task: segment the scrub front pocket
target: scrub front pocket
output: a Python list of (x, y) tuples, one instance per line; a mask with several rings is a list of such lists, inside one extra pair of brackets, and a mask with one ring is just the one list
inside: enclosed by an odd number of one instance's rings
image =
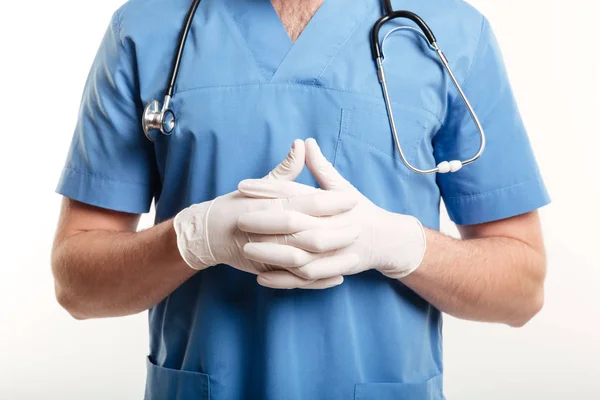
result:
[[(342, 109), (340, 132), (336, 149), (336, 163), (343, 162), (339, 158), (352, 157), (354, 163), (361, 164), (368, 161), (365, 157), (384, 158), (393, 170), (405, 178), (414, 173), (407, 168), (402, 161), (396, 146), (391, 129), (386, 109), (372, 105), (362, 105), (355, 108), (346, 108)], [(431, 117), (427, 117), (425, 111), (419, 111), (403, 107), (395, 106), (394, 115), (398, 136), (405, 158), (412, 164), (420, 168), (427, 168), (435, 166), (431, 141), (431, 129), (427, 128), (432, 126)]]
[(361, 383), (355, 385), (355, 389), (354, 400), (444, 400), (442, 389), (442, 375), (438, 375), (426, 381), (418, 383)]
[[(332, 162), (336, 169), (373, 202), (389, 211), (415, 215), (414, 211), (423, 209), (425, 205), (436, 207), (440, 197), (435, 197), (438, 191), (435, 181), (435, 175), (422, 175), (412, 172), (403, 162), (396, 147), (385, 108), (374, 105), (362, 104), (354, 108), (342, 108), (338, 138)], [(437, 124), (422, 111), (396, 106), (394, 111), (400, 143), (406, 158), (411, 164), (421, 168), (435, 166), (432, 144), (432, 136)], [(422, 197), (414, 196), (415, 192), (423, 194)]]
[(187, 400), (191, 399), (198, 400), (210, 400), (210, 382), (209, 375), (196, 372), (178, 370), (157, 366), (148, 356), (147, 361), (147, 379), (144, 400)]

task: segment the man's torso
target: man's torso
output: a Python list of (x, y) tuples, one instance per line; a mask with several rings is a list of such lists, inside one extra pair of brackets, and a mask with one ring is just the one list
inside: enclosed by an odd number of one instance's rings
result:
[[(171, 104), (179, 119), (176, 131), (154, 143), (158, 180), (155, 190), (157, 222), (168, 219), (185, 207), (233, 191), (241, 179), (263, 176), (283, 158), (295, 138), (316, 137), (325, 155), (343, 175), (376, 204), (391, 211), (417, 216), (426, 227), (438, 229), (440, 193), (434, 176), (415, 175), (406, 169), (396, 152), (370, 48), (369, 30), (382, 11), (378, 0), (355, 1), (325, 0), (294, 43), (269, 0), (203, 0), (198, 9), (184, 53), (179, 78)], [(198, 398), (225, 399), (442, 399), (441, 314), (401, 283), (373, 271), (348, 277), (342, 286), (322, 291), (275, 291), (258, 286), (255, 277), (226, 266), (217, 266), (197, 274), (150, 311), (151, 346), (146, 399)], [(436, 164), (431, 143), (445, 117), (451, 83), (422, 40), (411, 34), (398, 34), (386, 44), (386, 70), (401, 142), (411, 163), (423, 167)], [(187, 0), (133, 0), (120, 11), (123, 44), (136, 52), (141, 104), (162, 96), (181, 23), (189, 5)], [(420, 15), (431, 25), (459, 77), (465, 77), (477, 43), (481, 16), (462, 2), (451, 0), (430, 0), (396, 4)], [(314, 179), (304, 172), (298, 180), (315, 186)]]

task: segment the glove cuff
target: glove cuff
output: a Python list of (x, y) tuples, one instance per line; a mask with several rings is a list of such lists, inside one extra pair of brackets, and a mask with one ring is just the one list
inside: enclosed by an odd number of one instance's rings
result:
[(181, 211), (173, 220), (173, 225), (176, 233), (178, 250), (184, 261), (194, 270), (202, 270), (218, 264), (211, 251), (207, 233), (208, 216), (211, 208), (215, 200), (193, 205)]
[(403, 259), (398, 263), (396, 268), (379, 271), (389, 278), (398, 279), (404, 278), (413, 272), (421, 265), (425, 255), (426, 249), (426, 237), (424, 229), (421, 223), (416, 217), (408, 215), (401, 215), (406, 220), (402, 223), (403, 229), (403, 233), (401, 239), (401, 247), (397, 250)]

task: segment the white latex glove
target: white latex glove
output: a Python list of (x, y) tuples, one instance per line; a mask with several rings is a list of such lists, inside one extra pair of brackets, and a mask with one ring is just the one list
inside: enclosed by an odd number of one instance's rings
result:
[[(255, 197), (265, 197), (261, 199), (247, 197), (235, 191), (212, 200), (191, 206), (181, 211), (174, 219), (174, 226), (177, 237), (177, 243), (181, 256), (192, 269), (200, 270), (219, 264), (227, 264), (235, 268), (255, 274), (272, 270), (274, 268), (268, 264), (247, 259), (243, 253), (243, 246), (255, 240), (256, 235), (240, 231), (237, 226), (239, 216), (250, 212), (287, 210), (315, 216), (332, 216), (352, 209), (356, 204), (356, 199), (346, 198), (338, 193), (318, 191), (311, 187), (301, 185), (292, 187), (285, 184), (295, 179), (303, 169), (305, 160), (305, 147), (303, 141), (297, 139), (285, 160), (266, 176), (262, 181), (270, 182), (269, 189), (274, 196), (267, 198), (257, 191)], [(346, 229), (340, 226), (336, 229), (327, 228), (317, 229), (304, 236), (288, 237), (284, 235), (261, 236), (261, 240), (283, 243), (289, 242), (304, 248), (311, 248), (313, 236), (333, 235), (338, 239), (320, 250), (329, 251), (346, 246), (357, 238), (356, 230)], [(344, 278), (338, 275), (328, 277), (322, 280), (314, 279), (306, 279), (296, 280), (293, 287), (312, 288), (325, 288), (341, 284)]]
[[(288, 284), (293, 285), (299, 277), (306, 279), (326, 279), (333, 276), (354, 274), (371, 269), (376, 269), (391, 278), (398, 279), (406, 276), (415, 270), (422, 261), (426, 249), (425, 235), (422, 225), (415, 217), (389, 212), (375, 205), (363, 195), (338, 173), (322, 154), (315, 140), (310, 138), (306, 142), (306, 165), (323, 189), (332, 193), (340, 193), (345, 200), (351, 199), (358, 203), (356, 207), (345, 213), (329, 217), (314, 217), (296, 211), (271, 209), (253, 212), (242, 216), (238, 225), (243, 231), (267, 235), (276, 234), (287, 234), (292, 236), (296, 233), (323, 227), (357, 226), (361, 229), (358, 239), (346, 247), (326, 253), (315, 253), (291, 244), (286, 245), (258, 239), (244, 246), (244, 253), (247, 258), (262, 263), (283, 267), (288, 270), (272, 271), (259, 274), (258, 280), (261, 285), (280, 288)], [(277, 190), (271, 181), (245, 180), (239, 184), (240, 192), (249, 197), (264, 197), (266, 193), (275, 199)], [(293, 182), (287, 182), (288, 190), (298, 190), (309, 187)], [(323, 247), (327, 247), (328, 237), (319, 237)]]

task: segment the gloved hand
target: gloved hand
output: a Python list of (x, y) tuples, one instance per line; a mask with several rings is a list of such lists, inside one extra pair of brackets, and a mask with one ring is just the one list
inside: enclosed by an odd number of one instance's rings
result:
[[(359, 238), (346, 247), (327, 252), (316, 253), (293, 243), (283, 244), (265, 240), (260, 236), (244, 246), (244, 256), (257, 262), (283, 267), (287, 270), (262, 272), (258, 278), (260, 284), (268, 287), (283, 288), (295, 282), (299, 277), (311, 280), (358, 273), (370, 269), (376, 269), (391, 278), (397, 279), (407, 276), (419, 266), (424, 256), (426, 246), (424, 228), (415, 217), (389, 212), (375, 205), (341, 176), (322, 154), (315, 140), (309, 138), (306, 142), (306, 165), (323, 189), (331, 193), (339, 193), (344, 200), (356, 202), (357, 206), (347, 212), (329, 217), (317, 217), (304, 214), (298, 210), (272, 208), (249, 213), (240, 217), (238, 227), (245, 232), (266, 235), (279, 234), (311, 236), (307, 232), (317, 229), (336, 229), (343, 226), (360, 227)], [(267, 194), (275, 200), (279, 188), (275, 187), (273, 181), (257, 180), (243, 180), (238, 187), (241, 193), (249, 197), (263, 197)], [(306, 193), (313, 189), (295, 182), (286, 182), (289, 191), (300, 191)], [(328, 248), (329, 236), (316, 237), (323, 248)]]
[[(199, 270), (219, 264), (227, 264), (235, 268), (255, 274), (269, 271), (274, 268), (268, 264), (247, 259), (243, 253), (243, 246), (260, 236), (240, 231), (237, 226), (239, 216), (250, 212), (287, 210), (314, 216), (333, 216), (351, 209), (356, 205), (356, 199), (346, 198), (339, 192), (318, 191), (312, 187), (300, 185), (291, 187), (285, 184), (297, 177), (303, 169), (305, 160), (305, 147), (303, 141), (297, 139), (285, 160), (266, 176), (263, 181), (270, 182), (269, 188), (271, 197), (261, 196), (260, 191), (256, 191), (254, 196), (263, 198), (250, 198), (235, 191), (210, 201), (193, 205), (181, 211), (174, 219), (174, 226), (177, 237), (178, 248), (182, 257), (191, 268)], [(304, 248), (311, 248), (312, 235), (337, 237), (318, 251), (329, 251), (344, 247), (356, 239), (357, 231), (341, 226), (335, 228), (316, 229), (304, 237), (274, 234), (269, 236), (261, 236), (261, 241), (277, 243), (291, 243)], [(343, 278), (338, 275), (321, 280), (313, 279), (296, 279), (294, 287), (313, 288), (324, 288), (334, 286), (342, 282)]]

